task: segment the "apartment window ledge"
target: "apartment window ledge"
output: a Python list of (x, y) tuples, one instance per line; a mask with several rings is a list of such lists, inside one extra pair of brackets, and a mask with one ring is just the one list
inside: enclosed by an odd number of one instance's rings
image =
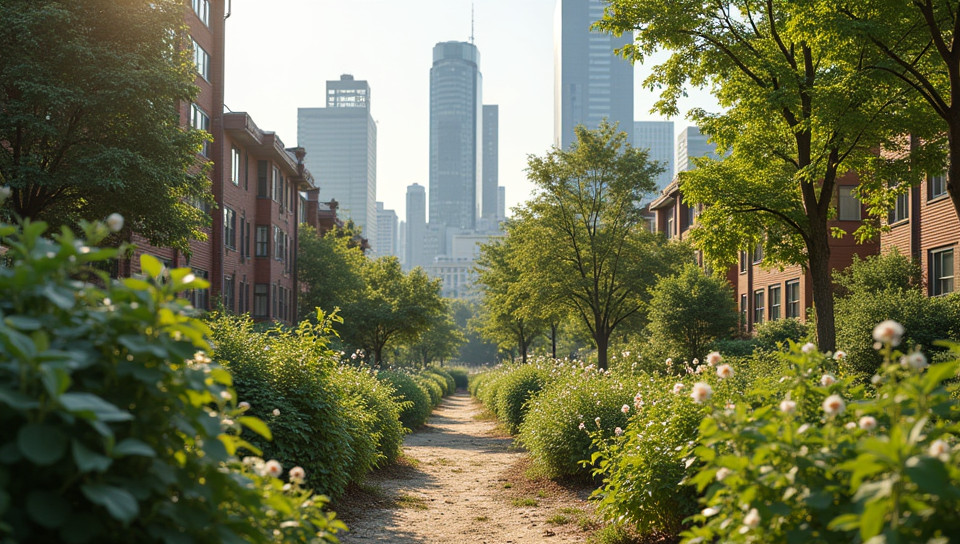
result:
[(911, 218), (907, 217), (898, 221), (897, 222), (888, 224), (887, 226), (891, 228), (898, 227), (904, 225), (909, 224)]
[(944, 200), (948, 200), (950, 196), (949, 193), (945, 193), (930, 199), (927, 199), (927, 204), (930, 204), (939, 202)]

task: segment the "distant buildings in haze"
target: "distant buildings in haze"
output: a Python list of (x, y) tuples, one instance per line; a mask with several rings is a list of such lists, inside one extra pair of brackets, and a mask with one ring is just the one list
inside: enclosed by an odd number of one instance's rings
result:
[(632, 145), (637, 148), (649, 149), (649, 160), (659, 163), (663, 170), (655, 179), (658, 190), (664, 189), (674, 177), (674, 123), (670, 121), (635, 121)]

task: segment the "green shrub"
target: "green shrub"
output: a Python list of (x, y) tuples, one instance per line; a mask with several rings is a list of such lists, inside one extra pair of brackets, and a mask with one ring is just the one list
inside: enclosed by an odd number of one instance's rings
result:
[[(831, 361), (823, 354), (793, 346), (783, 379), (789, 393), (753, 409), (739, 405), (736, 410), (714, 410), (700, 426), (701, 445), (695, 452), (703, 467), (689, 482), (702, 494), (703, 511), (692, 518), (695, 525), (684, 533), (687, 542), (950, 542), (960, 531), (960, 449), (956, 445), (960, 431), (958, 403), (945, 383), (958, 375), (960, 361), (939, 363), (924, 369), (926, 360), (914, 352), (904, 359), (886, 343), (881, 350), (884, 361), (872, 391), (848, 379), (825, 385), (821, 380), (822, 368)], [(953, 346), (955, 356), (960, 354), (960, 347)]]
[(540, 394), (532, 398), (518, 437), (518, 442), (529, 450), (535, 462), (551, 476), (589, 474), (589, 467), (582, 466), (580, 461), (589, 460), (596, 450), (587, 431), (600, 430), (608, 436), (613, 434), (615, 428), (626, 426), (628, 415), (620, 411), (623, 405), (632, 405), (634, 396), (633, 385), (626, 384), (615, 376), (594, 370), (592, 366), (582, 367), (575, 363), (568, 363), (556, 370), (554, 379)]
[(186, 315), (187, 301), (175, 299), (175, 293), (208, 286), (185, 269), (171, 270), (167, 281), (160, 261), (145, 255), (140, 259), (145, 278), (114, 281), (98, 270), (106, 269), (118, 251), (93, 247), (109, 233), (105, 224), (83, 224), (86, 242), (65, 229), (54, 241), (44, 238), (45, 223), (24, 223), (22, 235), (17, 227), (0, 226), (6, 266), (0, 267), (0, 475), (0, 542), (268, 542), (314, 538), (329, 540), (342, 525), (320, 510), (325, 500), (297, 488), (285, 493), (281, 481), (244, 470), (234, 455), (241, 427), (270, 435), (262, 421), (240, 414), (230, 376), (202, 352), (210, 349), (206, 325)]
[(757, 340), (753, 338), (747, 339), (722, 339), (714, 341), (711, 346), (712, 350), (720, 352), (726, 357), (749, 357), (753, 355), (758, 346)]
[(377, 374), (377, 378), (390, 384), (395, 392), (395, 398), (401, 405), (400, 420), (406, 429), (413, 430), (423, 425), (427, 420), (431, 412), (432, 408), (429, 392), (408, 374), (397, 370), (382, 371)]
[(462, 389), (467, 389), (469, 382), (469, 371), (464, 367), (445, 367), (444, 370), (453, 377), (455, 384), (455, 388)]
[(920, 263), (899, 253), (898, 249), (894, 248), (891, 252), (879, 255), (874, 255), (861, 260), (856, 254), (850, 266), (842, 271), (834, 271), (834, 281), (837, 285), (835, 296), (841, 298), (860, 293), (875, 293), (891, 289), (898, 290), (921, 290), (923, 284)]
[(499, 390), (496, 401), (495, 412), (511, 434), (517, 433), (528, 409), (528, 401), (543, 389), (550, 379), (550, 372), (544, 367), (528, 363), (514, 366), (503, 374), (498, 383)]
[(427, 391), (430, 401), (431, 409), (439, 405), (443, 397), (443, 386), (440, 378), (436, 375), (424, 374), (413, 374), (413, 379)]
[(444, 382), (444, 396), (456, 393), (457, 385), (455, 380), (451, 373), (444, 369), (439, 367), (428, 367), (425, 372), (433, 373), (443, 378)]
[(789, 341), (804, 343), (809, 337), (811, 332), (809, 328), (806, 324), (795, 318), (786, 318), (767, 321), (762, 323), (757, 326), (756, 342), (756, 347), (766, 350), (777, 350), (787, 345)]
[(393, 463), (399, 456), (405, 431), (399, 418), (402, 407), (395, 398), (395, 392), (391, 385), (377, 379), (371, 370), (347, 365), (340, 365), (332, 376), (334, 385), (355, 407), (356, 413), (364, 417), (359, 417), (353, 435), (369, 436), (373, 441), (375, 453), (370, 457), (357, 453), (360, 461), (351, 473), (353, 481), (359, 481), (369, 469)]

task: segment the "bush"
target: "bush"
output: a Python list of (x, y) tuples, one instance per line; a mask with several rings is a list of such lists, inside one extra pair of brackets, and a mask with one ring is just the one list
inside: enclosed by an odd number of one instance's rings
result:
[(747, 339), (721, 339), (712, 343), (711, 347), (713, 351), (717, 351), (721, 353), (726, 357), (749, 357), (753, 355), (759, 345), (757, 340), (753, 338)]
[(468, 370), (464, 367), (446, 367), (445, 370), (453, 377), (455, 384), (455, 388), (460, 389), (467, 389), (469, 382), (469, 375)]
[(403, 407), (395, 398), (395, 391), (390, 384), (380, 380), (368, 369), (354, 367), (342, 364), (333, 375), (333, 385), (355, 405), (356, 413), (368, 415), (359, 419), (360, 426), (355, 429), (353, 434), (368, 436), (374, 441), (375, 455), (370, 458), (360, 455), (362, 462), (357, 464), (352, 473), (353, 481), (359, 481), (368, 469), (382, 466), (395, 462), (401, 451), (403, 437), (406, 431), (400, 421), (400, 414)]
[(436, 367), (428, 367), (423, 371), (426, 373), (433, 374), (442, 378), (443, 382), (442, 384), (444, 396), (455, 393), (457, 386), (455, 380), (451, 374), (442, 368)]
[(767, 321), (762, 323), (757, 326), (756, 345), (759, 348), (770, 351), (777, 350), (784, 346), (788, 345), (789, 341), (804, 343), (810, 336), (810, 329), (806, 324), (795, 318), (786, 318)]
[(855, 254), (851, 264), (846, 270), (834, 272), (834, 280), (837, 286), (835, 295), (840, 298), (860, 293), (875, 293), (891, 289), (898, 290), (921, 290), (923, 284), (920, 263), (906, 256), (901, 255), (895, 247), (890, 253), (870, 256), (865, 259), (861, 259)]
[[(938, 363), (924, 370), (926, 360), (914, 352), (904, 359), (886, 343), (882, 349), (884, 362), (872, 391), (847, 379), (831, 383), (821, 381), (822, 368), (830, 362), (826, 355), (792, 346), (783, 382), (790, 393), (754, 409), (716, 410), (700, 426), (702, 446), (695, 449), (703, 468), (689, 481), (702, 494), (703, 511), (692, 518), (696, 525), (684, 533), (687, 542), (948, 542), (960, 533), (960, 450), (955, 444), (960, 433), (958, 404), (945, 383), (958, 375), (960, 361)], [(953, 346), (955, 356), (960, 354), (960, 347)]]
[(377, 374), (378, 379), (389, 384), (395, 390), (395, 399), (400, 403), (401, 409), (399, 417), (401, 422), (406, 429), (413, 430), (423, 425), (427, 420), (432, 410), (432, 406), (429, 394), (426, 388), (422, 386), (410, 375), (401, 371), (395, 370), (391, 371), (382, 371)]
[(233, 455), (241, 427), (270, 435), (263, 422), (240, 414), (229, 375), (202, 352), (210, 349), (205, 325), (185, 313), (186, 301), (175, 299), (175, 293), (208, 286), (185, 269), (170, 270), (168, 280), (161, 280), (163, 265), (148, 255), (140, 259), (145, 278), (113, 281), (97, 269), (106, 269), (118, 251), (92, 247), (108, 234), (105, 224), (82, 224), (87, 240), (77, 239), (66, 229), (53, 241), (43, 238), (45, 223), (24, 223), (22, 235), (16, 227), (0, 226), (7, 266), (0, 267), (0, 432), (0, 542), (268, 542), (314, 538), (329, 540), (342, 525), (320, 510), (326, 500), (296, 488), (285, 494), (280, 481), (245, 470)]
[(496, 401), (495, 412), (511, 434), (517, 433), (528, 409), (528, 401), (543, 389), (548, 382), (550, 377), (549, 372), (546, 368), (531, 364), (522, 364), (513, 366), (501, 376), (497, 384), (498, 390)]
[(431, 409), (439, 405), (443, 397), (443, 389), (445, 382), (438, 376), (431, 374), (423, 373), (413, 374), (414, 380), (426, 390), (429, 396)]

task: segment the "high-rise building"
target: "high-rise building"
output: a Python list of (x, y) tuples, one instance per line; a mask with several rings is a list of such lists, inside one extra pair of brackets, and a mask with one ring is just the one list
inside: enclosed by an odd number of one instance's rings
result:
[(377, 214), (377, 226), (378, 230), (376, 244), (377, 254), (381, 256), (398, 256), (398, 217), (394, 209), (384, 209), (384, 202), (376, 202)]
[(320, 190), (319, 200), (324, 201), (335, 199), (340, 203), (339, 214), (341, 218), (352, 221), (358, 225), (377, 253), (376, 175), (377, 145), (377, 128), (371, 113), (370, 88), (366, 81), (354, 79), (352, 75), (345, 74), (338, 80), (326, 81), (326, 108), (298, 108), (298, 144), (310, 150), (306, 165), (316, 175)]
[(634, 98), (633, 67), (630, 62), (615, 55), (614, 50), (633, 42), (633, 33), (625, 33), (619, 37), (590, 30), (591, 24), (601, 19), (606, 2), (602, 0), (557, 0), (554, 25), (554, 79), (554, 144), (566, 150), (576, 139), (574, 126), (581, 124), (594, 130), (605, 117), (611, 123), (619, 123), (619, 130), (632, 134), (634, 120)]
[(482, 190), (482, 78), (479, 68), (479, 52), (472, 43), (451, 41), (436, 44), (433, 50), (433, 62), (430, 72), (430, 145), (429, 198), (429, 220), (432, 225), (463, 229), (474, 229), (481, 202), (477, 196)]
[(649, 160), (659, 163), (663, 170), (657, 177), (656, 181), (658, 190), (664, 189), (672, 180), (674, 176), (674, 123), (670, 121), (636, 121), (634, 125), (633, 146), (637, 148), (649, 149)]
[(505, 192), (506, 190), (505, 186), (498, 186), (497, 209), (497, 215), (498, 219), (502, 220), (506, 220), (506, 196)]
[(697, 168), (691, 159), (698, 157), (710, 156), (714, 158), (718, 158), (715, 145), (708, 143), (708, 136), (701, 133), (697, 126), (691, 126), (684, 129), (677, 135), (676, 144), (676, 172), (687, 171)]
[(498, 124), (499, 110), (498, 105), (483, 105), (483, 120), (482, 125), (483, 137), (482, 141), (483, 149), (482, 172), (481, 217), (494, 220), (497, 216), (498, 166), (498, 147), (499, 143), (498, 130)]
[(426, 231), (426, 192), (424, 187), (415, 183), (407, 187), (406, 198), (406, 215), (405, 222), (406, 226), (405, 265), (409, 269), (425, 265), (424, 252), (424, 239)]

